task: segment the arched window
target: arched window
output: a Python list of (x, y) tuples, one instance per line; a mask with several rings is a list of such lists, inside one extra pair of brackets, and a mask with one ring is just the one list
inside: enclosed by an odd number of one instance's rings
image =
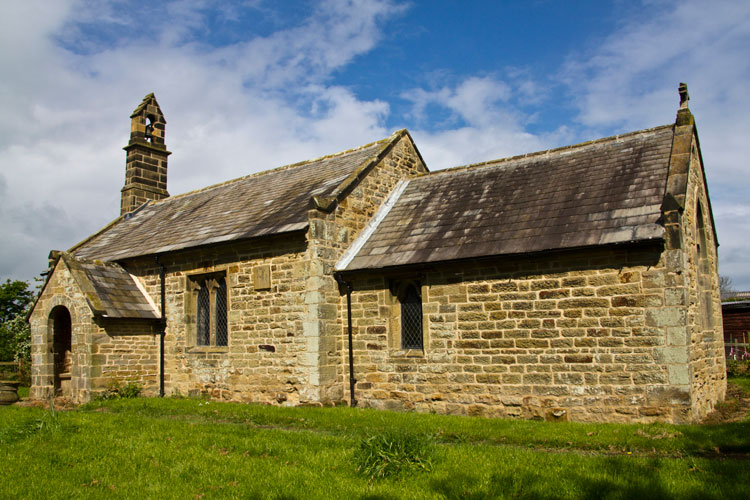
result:
[(218, 274), (208, 275), (191, 277), (190, 286), (194, 293), (195, 315), (195, 343), (199, 346), (228, 346), (227, 295), (226, 276)]
[(151, 142), (153, 141), (154, 121), (155, 119), (153, 115), (147, 115), (146, 119), (145, 134), (144, 134), (146, 141)]
[(404, 289), (402, 294), (399, 298), (401, 303), (401, 345), (402, 349), (423, 349), (422, 312), (422, 299), (415, 283), (409, 283)]

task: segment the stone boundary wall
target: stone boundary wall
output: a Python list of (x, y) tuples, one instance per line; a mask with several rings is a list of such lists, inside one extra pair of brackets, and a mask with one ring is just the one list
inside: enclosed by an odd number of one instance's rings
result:
[[(686, 319), (680, 274), (667, 267), (667, 254), (660, 245), (648, 247), (619, 247), (584, 250), (530, 258), (448, 264), (397, 276), (362, 275), (354, 277), (353, 312), (357, 400), (364, 406), (455, 414), (611, 422), (690, 421), (694, 418), (689, 382), (678, 367), (686, 365), (687, 347), (674, 333), (685, 330)], [(389, 280), (416, 279), (422, 283), (424, 352), (402, 351), (392, 341), (398, 333), (390, 320), (399, 304), (390, 297)]]

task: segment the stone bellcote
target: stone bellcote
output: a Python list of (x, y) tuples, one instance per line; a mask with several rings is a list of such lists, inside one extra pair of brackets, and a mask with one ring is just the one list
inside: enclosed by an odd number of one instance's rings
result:
[(121, 215), (131, 212), (148, 201), (155, 201), (168, 197), (167, 186), (167, 160), (171, 152), (166, 150), (165, 139), (165, 131), (166, 121), (153, 93), (145, 96), (142, 102), (131, 115), (131, 130), (129, 144), (123, 148), (126, 152), (126, 175), (125, 184), (121, 191)]

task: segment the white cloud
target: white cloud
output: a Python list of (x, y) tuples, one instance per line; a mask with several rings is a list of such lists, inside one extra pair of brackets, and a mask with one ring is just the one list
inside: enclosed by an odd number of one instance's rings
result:
[[(545, 149), (569, 141), (572, 137), (564, 127), (542, 133), (530, 133), (526, 126), (533, 120), (533, 116), (523, 111), (518, 103), (528, 103), (531, 99), (530, 92), (535, 91), (541, 96), (540, 86), (518, 73), (508, 82), (489, 76), (469, 76), (452, 86), (444, 86), (434, 90), (416, 88), (402, 93), (402, 97), (412, 103), (412, 116), (426, 126), (415, 128), (412, 133), (417, 144), (430, 169), (434, 170), (484, 161)], [(435, 121), (441, 110), (448, 111), (449, 117), (439, 126), (435, 127)]]
[(216, 46), (203, 42), (206, 10), (216, 6), (215, 2), (172, 2), (148, 7), (147, 25), (137, 22), (132, 2), (28, 2), (6, 5), (0, 27), (0, 65), (13, 77), (0, 80), (0, 163), (3, 194), (0, 204), (0, 223), (4, 236), (1, 250), (0, 276), (27, 279), (44, 269), (49, 249), (66, 249), (119, 214), (119, 191), (124, 181), (124, 151), (129, 132), (129, 114), (146, 93), (154, 90), (167, 118), (167, 145), (171, 150), (169, 191), (175, 194), (245, 174), (363, 144), (389, 134), (382, 125), (389, 106), (383, 101), (361, 101), (348, 90), (328, 83), (331, 72), (372, 48), (379, 38), (381, 21), (400, 11), (388, 2), (324, 1), (304, 21), (263, 36), (248, 34), (242, 41)]
[(436, 90), (412, 89), (403, 93), (401, 97), (413, 103), (413, 116), (424, 120), (427, 107), (432, 105), (444, 107), (452, 112), (455, 118), (475, 126), (484, 126), (501, 121), (507, 121), (513, 119), (505, 114), (500, 105), (511, 97), (511, 88), (506, 82), (489, 77), (480, 77), (472, 76), (463, 80), (454, 89), (446, 86)]
[[(719, 239), (721, 272), (731, 276), (736, 286), (750, 290), (750, 254), (745, 237), (749, 228), (740, 214), (747, 211), (750, 206), (746, 193), (750, 192), (750, 178), (744, 174), (746, 158), (750, 158), (750, 142), (746, 139), (750, 124), (747, 91), (750, 86), (750, 4), (746, 2), (690, 0), (681, 2), (661, 1), (646, 2), (641, 17), (627, 21), (591, 53), (579, 55), (568, 61), (561, 74), (578, 106), (580, 122), (591, 129), (590, 134), (595, 137), (602, 130), (613, 129), (623, 131), (668, 123), (673, 120), (678, 106), (677, 86), (679, 82), (687, 82), (691, 96), (690, 107), (696, 117)], [(746, 194), (738, 205), (731, 205), (732, 193), (738, 190)]]
[[(390, 96), (364, 101), (351, 89), (336, 85), (337, 74), (362, 54), (377, 49), (389, 21), (405, 9), (391, 1), (327, 0), (303, 15), (279, 16), (276, 6), (258, 1), (227, 5), (216, 0), (137, 3), (130, 0), (60, 0), (53, 2), (29, 0), (7, 4), (0, 19), (0, 107), (0, 231), (0, 276), (28, 279), (46, 265), (47, 250), (67, 248), (119, 214), (119, 191), (124, 181), (124, 147), (129, 133), (128, 115), (146, 93), (154, 91), (167, 117), (167, 145), (174, 153), (170, 158), (169, 191), (175, 194), (238, 176), (363, 144), (390, 134), (386, 121), (406, 121), (431, 170), (508, 156), (671, 122), (677, 108), (677, 83), (688, 81), (699, 128), (721, 246), (721, 267), (739, 287), (750, 289), (750, 257), (745, 241), (749, 184), (741, 159), (750, 157), (746, 90), (750, 85), (750, 8), (741, 2), (646, 1), (637, 17), (622, 18), (620, 27), (586, 53), (572, 54), (552, 78), (536, 76), (524, 68), (488, 68), (476, 74), (455, 75), (450, 68), (413, 67), (435, 82), (451, 82), (403, 91), (401, 96), (412, 103), (412, 117), (390, 117)], [(577, 108), (577, 120), (561, 127), (535, 124), (537, 116), (546, 117), (547, 105), (571, 98)], [(240, 30), (248, 15), (264, 18), (263, 35)]]

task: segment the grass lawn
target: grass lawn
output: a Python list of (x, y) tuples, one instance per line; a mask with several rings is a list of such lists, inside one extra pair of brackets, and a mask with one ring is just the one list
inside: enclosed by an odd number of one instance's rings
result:
[[(80, 498), (195, 499), (231, 498), (320, 499), (471, 498), (637, 499), (664, 498), (712, 499), (745, 498), (750, 471), (750, 422), (710, 426), (636, 425), (552, 423), (390, 412), (345, 408), (288, 408), (209, 402), (196, 399), (139, 399), (95, 402), (72, 411), (53, 413), (45, 409), (12, 406), (0, 408), (0, 499)], [(357, 471), (358, 450), (371, 436), (426, 435), (429, 467), (408, 469), (399, 475), (373, 479)]]
[(728, 376), (728, 382), (733, 383), (741, 387), (746, 393), (750, 394), (750, 376)]

